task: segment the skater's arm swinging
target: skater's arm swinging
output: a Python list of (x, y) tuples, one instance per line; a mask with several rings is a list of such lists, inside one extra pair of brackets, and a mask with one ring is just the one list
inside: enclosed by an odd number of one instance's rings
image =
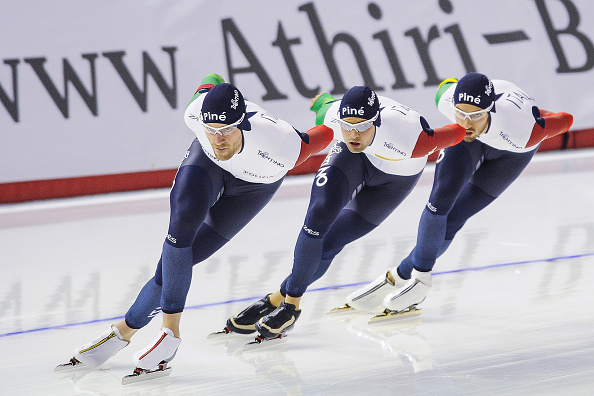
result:
[(568, 131), (573, 122), (573, 117), (571, 114), (563, 112), (555, 113), (545, 110), (540, 110), (535, 105), (532, 109), (535, 122), (530, 139), (526, 145), (526, 148), (534, 146), (546, 139)]
[(421, 122), (422, 130), (419, 135), (417, 142), (410, 158), (417, 158), (425, 156), (447, 147), (455, 145), (462, 141), (466, 133), (464, 128), (457, 124), (448, 125), (439, 128), (431, 129), (425, 119), (422, 116), (420, 120)]
[(328, 146), (332, 141), (334, 137), (334, 133), (332, 129), (324, 125), (319, 125), (312, 128), (304, 133), (298, 132), (302, 139), (300, 154), (296, 162), (295, 166), (301, 165), (304, 162), (311, 156), (317, 154)]
[(328, 110), (336, 99), (327, 93), (322, 93), (313, 98), (311, 103), (310, 110), (316, 112), (316, 126), (323, 125), (326, 114)]
[(223, 78), (219, 75), (215, 73), (212, 73), (205, 76), (200, 85), (191, 99), (188, 104), (188, 106), (196, 99), (201, 95), (209, 91), (216, 85), (220, 84), (225, 82)]

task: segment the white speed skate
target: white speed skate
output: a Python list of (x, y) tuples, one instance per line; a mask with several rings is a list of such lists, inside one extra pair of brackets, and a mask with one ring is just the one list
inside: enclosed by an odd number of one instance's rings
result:
[(75, 350), (73, 356), (69, 362), (56, 367), (55, 371), (65, 370), (71, 368), (85, 366), (92, 368), (98, 367), (102, 365), (110, 358), (116, 354), (120, 350), (128, 345), (130, 341), (125, 341), (118, 330), (115, 326), (109, 326), (111, 327), (93, 341)]
[(417, 305), (423, 302), (428, 294), (432, 284), (431, 277), (431, 272), (421, 272), (413, 269), (411, 279), (405, 288), (396, 292), (389, 294), (384, 298), (383, 303), (384, 306), (387, 310), (398, 313), (416, 310), (418, 310)]
[(168, 376), (171, 372), (171, 368), (166, 365), (174, 358), (182, 339), (174, 337), (173, 330), (166, 328), (162, 328), (160, 333), (153, 342), (146, 347), (134, 354), (134, 360), (136, 367), (132, 374), (125, 376), (122, 380), (122, 384), (125, 385), (141, 381)]
[[(347, 296), (347, 301), (345, 305), (329, 311), (330, 314), (345, 312), (354, 310), (359, 311), (367, 311), (376, 309), (381, 307), (385, 297), (403, 287), (407, 281), (401, 278), (397, 273), (396, 268), (394, 268), (372, 282), (364, 286)], [(388, 276), (390, 273), (396, 282), (391, 281)]]

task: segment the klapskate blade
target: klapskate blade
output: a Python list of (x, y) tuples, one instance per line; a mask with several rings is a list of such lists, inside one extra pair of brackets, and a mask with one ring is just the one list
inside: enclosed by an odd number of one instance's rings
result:
[(232, 331), (229, 327), (226, 327), (219, 331), (211, 333), (207, 336), (207, 339), (214, 339), (225, 338), (229, 336), (236, 335), (241, 335), (239, 336), (248, 335), (254, 333), (255, 333), (255, 328), (249, 332), (241, 333)]
[(109, 364), (105, 363), (99, 366), (95, 367), (90, 367), (78, 361), (75, 365), (69, 362), (67, 363), (58, 365), (54, 368), (54, 372), (73, 371), (90, 370), (88, 371), (97, 370), (106, 370), (110, 369)]
[(347, 304), (343, 305), (344, 306), (334, 308), (327, 312), (328, 315), (347, 314), (358, 312), (353, 308), (351, 307)]
[(137, 375), (133, 374), (122, 377), (122, 385), (127, 385), (131, 384), (164, 377), (171, 375), (171, 367), (168, 367), (163, 370), (159, 369), (147, 372)]
[(212, 333), (207, 336), (207, 343), (210, 345), (214, 345), (225, 344), (231, 342), (240, 340), (246, 336), (246, 334), (241, 334), (233, 332), (225, 333), (224, 329), (223, 331)]
[[(256, 337), (256, 340), (248, 343), (244, 345), (243, 351), (246, 352), (256, 351), (265, 348), (282, 344), (286, 341), (286, 334), (281, 334), (273, 338), (267, 338)], [(261, 340), (257, 339), (261, 338)]]
[(233, 332), (227, 331), (227, 329), (223, 329), (223, 330), (215, 332), (208, 334), (207, 339), (218, 339), (223, 338), (226, 336), (228, 336), (234, 334)]
[(421, 308), (413, 308), (407, 311), (397, 313), (393, 311), (385, 310), (382, 314), (376, 315), (371, 318), (368, 323), (370, 324), (376, 324), (407, 319), (416, 318), (421, 314), (422, 310)]
[(61, 364), (57, 366), (54, 368), (54, 372), (67, 371), (78, 370), (83, 368), (88, 369), (89, 367), (78, 361), (74, 362), (72, 360), (67, 363)]

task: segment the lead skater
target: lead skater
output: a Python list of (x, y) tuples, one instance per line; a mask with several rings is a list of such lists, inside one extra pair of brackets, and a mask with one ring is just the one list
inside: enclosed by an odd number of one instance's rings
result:
[(170, 195), (170, 215), (169, 226), (155, 274), (145, 285), (123, 319), (109, 327), (105, 333), (76, 350), (70, 362), (60, 368), (83, 365), (97, 368), (129, 343), (133, 335), (147, 324), (161, 310), (163, 314), (162, 327), (154, 341), (134, 355), (136, 369), (132, 375), (124, 378), (123, 383), (134, 382), (134, 378), (167, 375), (167, 364), (175, 355), (181, 342), (180, 322), (192, 276), (192, 267), (208, 258), (230, 240), (268, 203), (280, 186), (287, 172), (329, 145), (333, 138), (331, 129), (323, 126), (315, 127), (304, 133), (299, 132), (288, 123), (271, 115), (254, 103), (244, 100), (240, 91), (215, 73), (206, 77), (187, 107), (184, 116), (186, 124), (196, 135), (177, 172)]

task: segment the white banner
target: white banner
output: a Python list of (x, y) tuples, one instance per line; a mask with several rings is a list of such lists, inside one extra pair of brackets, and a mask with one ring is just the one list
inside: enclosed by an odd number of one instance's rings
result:
[(448, 123), (435, 108), (434, 97), (438, 83), (448, 77), (460, 77), (470, 71), (480, 71), (492, 78), (511, 80), (536, 99), (541, 108), (553, 111), (568, 111), (576, 117), (573, 129), (594, 129), (594, 2), (587, 0), (411, 1), (397, 0), (366, 2), (351, 0), (301, 1), (108, 1), (24, 0), (2, 3), (0, 18), (0, 139), (0, 183), (135, 172), (176, 168), (194, 136), (182, 121), (185, 106), (205, 75), (214, 71), (239, 87), (247, 98), (303, 130), (313, 127), (314, 115), (308, 109), (311, 97), (324, 90), (339, 98), (352, 85), (369, 85), (382, 95), (389, 96), (421, 112), (434, 127)]

